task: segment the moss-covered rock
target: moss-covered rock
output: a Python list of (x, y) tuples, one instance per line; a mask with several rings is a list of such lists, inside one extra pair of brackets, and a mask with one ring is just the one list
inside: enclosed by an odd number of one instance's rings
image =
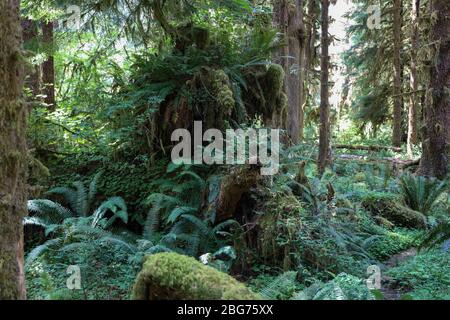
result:
[(380, 193), (373, 193), (365, 197), (362, 203), (363, 207), (373, 215), (382, 217), (399, 226), (414, 228), (422, 228), (426, 227), (426, 219), (424, 215), (419, 212), (410, 209), (404, 206), (399, 198), (392, 194)]
[(253, 293), (244, 285), (232, 277), (213, 268), (204, 265), (193, 258), (174, 253), (159, 253), (147, 257), (144, 263), (143, 268), (136, 280), (133, 291), (133, 298), (139, 300), (164, 300), (168, 299), (179, 300), (253, 300), (260, 299), (260, 297)]

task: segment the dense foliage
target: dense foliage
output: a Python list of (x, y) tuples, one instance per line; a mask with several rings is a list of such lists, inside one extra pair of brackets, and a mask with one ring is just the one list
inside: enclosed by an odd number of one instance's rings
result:
[[(413, 172), (419, 163), (410, 157), (421, 154), (417, 143), (412, 155), (403, 148), (391, 148), (391, 136), (393, 63), (385, 57), (394, 51), (391, 31), (394, 21), (385, 18), (378, 31), (366, 29), (366, 7), (374, 1), (358, 0), (348, 13), (350, 49), (342, 53), (340, 68), (344, 69), (341, 101), (331, 109), (333, 162), (322, 175), (317, 168), (320, 100), (317, 68), (318, 20), (319, 1), (303, 1), (310, 10), (305, 20), (310, 31), (311, 61), (304, 104), (305, 128), (302, 142), (293, 146), (283, 129), (279, 172), (271, 177), (259, 175), (260, 164), (229, 165), (177, 164), (170, 161), (172, 130), (179, 128), (192, 129), (194, 120), (202, 120), (205, 128), (234, 129), (284, 127), (289, 120), (285, 78), (299, 70), (285, 70), (276, 57), (287, 42), (272, 23), (273, 2), (237, 0), (153, 1), (70, 1), (80, 9), (79, 30), (67, 27), (69, 1), (24, 1), (22, 16), (37, 25), (44, 21), (58, 21), (50, 47), (39, 34), (25, 43), (29, 67), (38, 66), (51, 56), (54, 61), (56, 105), (52, 110), (40, 94), (33, 94), (30, 78), (25, 89), (30, 108), (28, 137), (29, 153), (29, 186), (28, 217), (24, 218), (27, 290), (29, 299), (121, 299), (144, 298), (146, 286), (156, 288), (155, 298), (241, 299), (252, 298), (306, 300), (449, 299), (449, 243), (450, 203), (449, 180), (418, 176)], [(372, 289), (366, 284), (373, 266), (381, 270), (381, 288)], [(81, 287), (74, 289), (68, 286), (71, 266), (80, 267)], [(389, 1), (382, 1), (382, 17), (390, 17)], [(421, 31), (429, 32), (429, 21), (421, 21)], [(402, 21), (407, 19), (410, 4), (404, 7)], [(409, 58), (402, 52), (405, 66)]]

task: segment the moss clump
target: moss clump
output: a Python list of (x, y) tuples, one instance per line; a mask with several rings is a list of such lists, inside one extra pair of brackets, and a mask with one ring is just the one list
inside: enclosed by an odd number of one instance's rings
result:
[(260, 297), (250, 291), (247, 287), (230, 276), (215, 269), (204, 265), (197, 261), (193, 258), (174, 253), (159, 253), (147, 257), (142, 270), (139, 274), (136, 280), (133, 291), (133, 299), (142, 300), (167, 300), (165, 299), (184, 300), (253, 300), (260, 299)]
[(374, 194), (370, 194), (364, 198), (362, 204), (365, 209), (375, 216), (380, 216), (388, 220), (398, 226), (413, 228), (422, 228), (426, 227), (426, 220), (424, 215), (419, 212), (410, 209), (402, 205), (400, 200), (396, 197), (394, 195), (382, 193), (376, 193)]
[(231, 90), (231, 86), (229, 78), (224, 71), (219, 69), (220, 70), (214, 70), (211, 75), (212, 81), (212, 87), (214, 91), (217, 101), (217, 106), (218, 110), (217, 111), (225, 117), (229, 117), (233, 110), (235, 105), (235, 101), (233, 95), (233, 91)]
[(282, 66), (277, 64), (270, 64), (268, 68), (265, 76), (265, 80), (267, 85), (267, 90), (270, 90), (267, 92), (267, 96), (272, 96), (276, 97), (280, 95), (282, 93), (284, 81), (285, 73)]
[(366, 177), (365, 173), (361, 172), (357, 173), (354, 177), (354, 181), (357, 182), (364, 182), (366, 181)]
[(245, 101), (246, 109), (248, 116), (253, 117), (262, 115), (264, 123), (268, 125), (280, 125), (286, 117), (287, 97), (283, 91), (285, 74), (282, 66), (275, 64), (269, 64), (271, 65), (253, 67), (246, 71), (246, 75), (245, 77), (247, 85), (246, 93), (243, 97)]

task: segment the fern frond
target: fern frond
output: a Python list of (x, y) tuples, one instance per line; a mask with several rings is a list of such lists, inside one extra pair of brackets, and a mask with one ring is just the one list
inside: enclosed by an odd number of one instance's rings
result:
[(286, 291), (286, 287), (291, 287), (295, 286), (296, 276), (297, 278), (297, 272), (289, 271), (282, 274), (277, 277), (269, 284), (259, 291), (260, 295), (265, 299), (270, 300), (274, 300), (278, 299), (281, 294)]
[(74, 211), (77, 205), (77, 197), (76, 190), (66, 187), (57, 187), (51, 189), (44, 194), (48, 195), (52, 195), (53, 194), (62, 196), (67, 205)]
[(100, 171), (94, 177), (90, 183), (89, 187), (88, 198), (89, 205), (92, 205), (95, 200), (96, 194), (97, 196), (98, 183), (103, 173), (104, 172)]
[(65, 219), (72, 217), (73, 213), (59, 204), (50, 200), (44, 199), (37, 200), (28, 200), (27, 205), (28, 212), (40, 218), (48, 224), (53, 224), (62, 222)]
[(158, 208), (157, 207), (153, 207), (149, 212), (146, 219), (144, 226), (144, 231), (143, 235), (146, 240), (153, 240), (153, 239), (155, 235), (158, 230), (160, 221), (160, 212)]
[(101, 204), (99, 208), (94, 212), (93, 217), (92, 225), (93, 227), (97, 226), (100, 220), (104, 217), (105, 213), (109, 211), (113, 213), (113, 215), (106, 224), (105, 228), (109, 227), (117, 218), (121, 219), (124, 223), (128, 223), (128, 218), (127, 207), (125, 202), (123, 198), (119, 197), (112, 197), (107, 200)]
[(197, 217), (193, 215), (188, 214), (184, 214), (180, 217), (183, 219), (189, 222), (203, 235), (208, 235), (210, 232), (210, 230), (208, 226), (204, 221)]
[(73, 184), (76, 190), (76, 201), (75, 208), (71, 208), (76, 212), (78, 216), (85, 217), (88, 215), (89, 207), (88, 200), (88, 196), (86, 188), (82, 182), (81, 181), (77, 181), (73, 183)]
[(177, 207), (172, 210), (168, 216), (167, 221), (169, 223), (174, 223), (181, 215), (186, 214), (196, 213), (197, 211), (197, 209), (192, 207), (184, 206), (180, 207)]
[(53, 247), (57, 247), (63, 243), (63, 239), (59, 238), (55, 238), (57, 239), (53, 239), (49, 240), (43, 244), (36, 247), (31, 251), (28, 254), (26, 258), (25, 264), (28, 265), (30, 264), (42, 254), (48, 250), (53, 249)]

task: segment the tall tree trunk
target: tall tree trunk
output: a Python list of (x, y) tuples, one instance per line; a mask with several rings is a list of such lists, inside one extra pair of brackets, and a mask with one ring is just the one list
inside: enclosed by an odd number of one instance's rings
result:
[(301, 58), (301, 43), (302, 9), (302, 0), (288, 1), (290, 0), (276, 0), (274, 4), (274, 24), (279, 27), (279, 31), (285, 36), (285, 46), (280, 50), (279, 54), (281, 57), (281, 64), (286, 73), (285, 80), (285, 89), (288, 99), (287, 131), (292, 143), (295, 144), (299, 142), (300, 132), (300, 112), (302, 95), (300, 90), (302, 89), (300, 82), (299, 72), (302, 73), (300, 62)]
[(410, 86), (411, 92), (408, 113), (408, 125), (407, 148), (408, 155), (412, 157), (413, 153), (412, 149), (413, 145), (417, 143), (417, 115), (419, 103), (418, 86), (418, 61), (417, 52), (419, 48), (419, 29), (420, 7), (420, 0), (412, 0), (411, 23), (411, 47)]
[(401, 35), (402, 21), (402, 0), (394, 0), (394, 19), (393, 23), (394, 43), (393, 61), (394, 63), (394, 78), (393, 95), (394, 99), (393, 122), (393, 146), (397, 147), (401, 146), (402, 136), (402, 112), (403, 108), (402, 87), (402, 70), (401, 59), (402, 39)]
[[(314, 69), (314, 62), (316, 58), (316, 49), (315, 45), (316, 41), (316, 31), (317, 33), (316, 22), (319, 10), (318, 5), (318, 0), (308, 0), (307, 17), (306, 35), (305, 54), (305, 79), (306, 83), (311, 83), (314, 76), (312, 69)], [(304, 100), (302, 108), (303, 116), (303, 121), (301, 124), (301, 136), (302, 138), (304, 133), (305, 119), (305, 109), (308, 102), (308, 98), (310, 94), (309, 86), (304, 86)]]
[(431, 13), (437, 17), (437, 19), (431, 29), (430, 40), (434, 47), (433, 58), (430, 70), (430, 83), (427, 92), (427, 97), (425, 105), (425, 121), (423, 143), (423, 152), (418, 172), (421, 175), (443, 178), (448, 174), (450, 143), (450, 34), (450, 2), (447, 0), (431, 0)]
[(48, 56), (47, 60), (42, 64), (42, 72), (43, 92), (46, 96), (44, 101), (48, 107), (48, 111), (53, 111), (56, 109), (55, 94), (55, 80), (54, 59), (53, 55), (54, 45), (53, 32), (54, 26), (53, 22), (47, 22), (42, 24), (43, 37), (43, 41), (46, 45)]
[(26, 181), (27, 155), (25, 135), (26, 127), (26, 108), (21, 98), (23, 86), (23, 69), (21, 53), (21, 31), (19, 13), (19, 0), (1, 0), (0, 5), (0, 299), (25, 299), (25, 293), (23, 259), (23, 234), (22, 219), (26, 212)]
[(322, 0), (321, 43), (321, 92), (320, 115), (320, 126), (319, 149), (318, 167), (319, 173), (323, 173), (326, 167), (331, 164), (330, 132), (330, 125), (329, 116), (330, 112), (329, 97), (329, 38), (328, 34), (329, 18), (329, 0)]
[(299, 24), (297, 32), (297, 35), (299, 43), (299, 117), (298, 140), (302, 140), (304, 135), (304, 122), (305, 112), (304, 110), (306, 98), (305, 84), (306, 78), (306, 70), (307, 66), (306, 63), (307, 39), (307, 35), (305, 23), (304, 18), (304, 0), (297, 0), (297, 8), (299, 16)]
[[(36, 23), (30, 19), (26, 18), (21, 21), (22, 33), (23, 41), (25, 50), (34, 51), (36, 50), (35, 46), (36, 44), (38, 33), (38, 29)], [(34, 98), (40, 94), (40, 67), (35, 65), (30, 65), (26, 69), (26, 77), (25, 84), (31, 91), (34, 97)]]

